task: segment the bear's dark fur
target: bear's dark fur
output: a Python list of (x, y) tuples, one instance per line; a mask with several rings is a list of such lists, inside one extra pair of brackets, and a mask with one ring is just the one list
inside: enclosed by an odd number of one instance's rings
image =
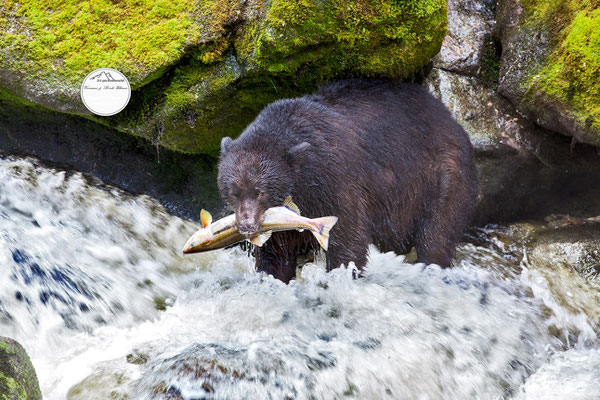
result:
[[(295, 99), (279, 100), (267, 106), (236, 140), (223, 138), (218, 181), (222, 198), (235, 210), (238, 229), (249, 234), (257, 230), (267, 207), (281, 206), (286, 196), (291, 195), (305, 217), (317, 217), (333, 215), (340, 219), (331, 231), (327, 259), (328, 270), (353, 261), (360, 270), (366, 265), (368, 244), (373, 243), (381, 250), (404, 254), (414, 245), (420, 262), (450, 266), (455, 246), (467, 225), (477, 196), (477, 180), (469, 137), (444, 106), (421, 86), (379, 80), (351, 79), (323, 86), (314, 94)], [(275, 232), (265, 246), (255, 249), (257, 271), (264, 271), (285, 282), (295, 277), (297, 255), (319, 249), (310, 232)]]

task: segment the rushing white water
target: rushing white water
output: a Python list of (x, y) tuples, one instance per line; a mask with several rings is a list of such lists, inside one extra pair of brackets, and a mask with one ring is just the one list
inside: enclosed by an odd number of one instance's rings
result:
[[(586, 399), (600, 396), (600, 353), (594, 314), (568, 307), (553, 288), (567, 286), (523, 261), (508, 260), (497, 251), (468, 244), (459, 249), (460, 265), (450, 270), (404, 263), (404, 257), (371, 251), (366, 278), (353, 280), (347, 268), (325, 273), (323, 263), (305, 265), (299, 279), (287, 285), (252, 271), (252, 262), (242, 250), (225, 250), (182, 258), (179, 250), (197, 226), (168, 214), (149, 197), (130, 195), (75, 173), (46, 168), (29, 159), (9, 158), (0, 160), (0, 274), (0, 335), (13, 337), (22, 343), (31, 355), (46, 399), (126, 399), (365, 398), (452, 398)], [(578, 286), (580, 291), (595, 289)]]

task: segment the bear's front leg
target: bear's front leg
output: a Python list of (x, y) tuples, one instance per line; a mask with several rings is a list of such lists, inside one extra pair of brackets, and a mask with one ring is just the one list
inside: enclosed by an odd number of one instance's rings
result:
[(257, 272), (264, 272), (271, 275), (287, 284), (292, 279), (296, 276), (297, 259), (299, 252), (294, 235), (297, 232), (274, 232), (269, 240), (261, 247), (255, 246), (254, 254), (255, 258), (255, 267)]
[(343, 224), (337, 231), (330, 236), (329, 246), (326, 254), (327, 264), (327, 270), (330, 271), (335, 268), (339, 268), (342, 263), (347, 267), (350, 262), (354, 262), (359, 274), (355, 274), (355, 277), (360, 274), (367, 262), (367, 258), (368, 246), (370, 242), (370, 238), (365, 230), (355, 229), (344, 229)]

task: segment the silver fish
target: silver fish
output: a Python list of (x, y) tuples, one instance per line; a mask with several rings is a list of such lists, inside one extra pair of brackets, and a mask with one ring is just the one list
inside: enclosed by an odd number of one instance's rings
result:
[(301, 216), (298, 208), (288, 195), (283, 206), (269, 208), (266, 212), (262, 223), (257, 233), (251, 237), (241, 234), (235, 225), (235, 213), (212, 223), (212, 215), (205, 210), (201, 210), (201, 219), (203, 227), (189, 238), (183, 249), (184, 254), (196, 253), (218, 249), (246, 240), (260, 247), (270, 238), (272, 232), (277, 231), (295, 230), (302, 231), (306, 229), (311, 231), (323, 249), (327, 250), (330, 229), (336, 224), (338, 217), (332, 216), (311, 219)]

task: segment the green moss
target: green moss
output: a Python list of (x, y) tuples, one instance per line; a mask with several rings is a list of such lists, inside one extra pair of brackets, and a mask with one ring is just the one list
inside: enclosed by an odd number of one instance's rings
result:
[(158, 145), (188, 153), (217, 154), (221, 137), (238, 135), (265, 105), (279, 98), (295, 96), (313, 91), (318, 85), (333, 79), (356, 75), (407, 78), (438, 52), (446, 29), (446, 2), (442, 0), (249, 0), (243, 3), (233, 0), (181, 0), (174, 2), (163, 0), (106, 0), (92, 1), (6, 0), (0, 9), (0, 66), (0, 82), (14, 94), (27, 93), (26, 98), (54, 108), (72, 110), (77, 107), (60, 107), (77, 101), (78, 86), (85, 75), (95, 68), (108, 66), (121, 70), (131, 81), (133, 90), (131, 100), (126, 110), (113, 117), (84, 116), (123, 132), (143, 137)]
[(221, 30), (217, 22), (210, 20), (203, 24), (196, 23), (194, 16), (194, 0), (169, 1), (165, 0), (82, 1), (70, 0), (57, 2), (45, 0), (5, 0), (0, 8), (0, 29), (3, 33), (0, 37), (0, 47), (6, 55), (0, 59), (0, 66), (26, 72), (27, 79), (46, 79), (48, 74), (66, 83), (79, 84), (85, 75), (96, 68), (109, 66), (120, 70), (129, 77), (134, 88), (142, 85), (166, 67), (177, 61), (188, 47), (195, 44), (209, 32)]
[[(181, 93), (193, 93), (197, 96), (192, 104), (188, 104), (179, 114), (170, 114), (164, 121), (174, 129), (164, 132), (160, 140), (161, 144), (180, 151), (190, 153), (201, 152), (217, 156), (221, 137), (226, 136), (237, 136), (265, 105), (279, 98), (298, 95), (298, 81), (271, 76), (267, 73), (257, 73), (248, 75), (239, 80), (231, 81), (226, 76), (212, 80), (202, 81), (202, 88), (194, 88)], [(220, 90), (212, 90), (204, 85), (220, 85)], [(186, 108), (189, 116), (186, 122)], [(193, 121), (188, 120), (193, 117)]]
[(547, 32), (555, 36), (559, 36), (563, 29), (568, 25), (579, 10), (589, 7), (593, 2), (586, 0), (522, 0), (522, 4), (527, 14), (526, 22), (529, 27), (542, 28)]
[(0, 372), (0, 400), (14, 400), (12, 399), (21, 400), (27, 400), (27, 395), (25, 389), (20, 385), (12, 378), (6, 376)]
[(144, 353), (142, 353), (138, 351), (134, 351), (134, 352), (127, 354), (126, 358), (127, 362), (131, 364), (142, 365), (146, 364), (148, 361), (148, 355)]
[(527, 97), (531, 100), (536, 93), (542, 93), (553, 101), (562, 103), (570, 109), (581, 126), (598, 133), (596, 137), (586, 138), (592, 143), (600, 145), (600, 87), (599, 83), (600, 67), (600, 1), (588, 1), (548, 0), (528, 3), (533, 21), (543, 25), (553, 37), (556, 47), (540, 69), (532, 73), (527, 82)]
[[(411, 1), (365, 0), (352, 2), (341, 0), (315, 1), (309, 0), (296, 1), (283, 0), (273, 0), (265, 18), (259, 26), (252, 26), (244, 32), (236, 48), (241, 58), (249, 63), (275, 73), (283, 71), (290, 72), (311, 64), (322, 66), (333, 62), (342, 70), (353, 70), (369, 76), (406, 77), (419, 68), (438, 52), (446, 30), (446, 2), (439, 0)], [(312, 52), (314, 46), (327, 47), (326, 54)]]
[[(222, 44), (217, 53), (221, 63), (209, 66), (203, 65), (204, 59), (190, 55), (174, 69), (164, 90), (160, 92), (160, 99), (154, 98), (156, 107), (147, 109), (154, 126), (149, 126), (154, 139), (163, 146), (185, 152), (217, 154), (221, 136), (237, 136), (266, 104), (282, 97), (293, 97), (313, 91), (317, 86), (330, 80), (354, 74), (404, 78), (413, 73), (438, 52), (445, 33), (447, 19), (445, 1), (439, 0), (400, 2), (379, 0), (351, 2), (340, 0), (319, 1), (305, 0), (299, 1), (273, 0), (263, 16), (247, 20), (238, 30), (228, 51)], [(118, 124), (124, 128), (131, 124)]]

